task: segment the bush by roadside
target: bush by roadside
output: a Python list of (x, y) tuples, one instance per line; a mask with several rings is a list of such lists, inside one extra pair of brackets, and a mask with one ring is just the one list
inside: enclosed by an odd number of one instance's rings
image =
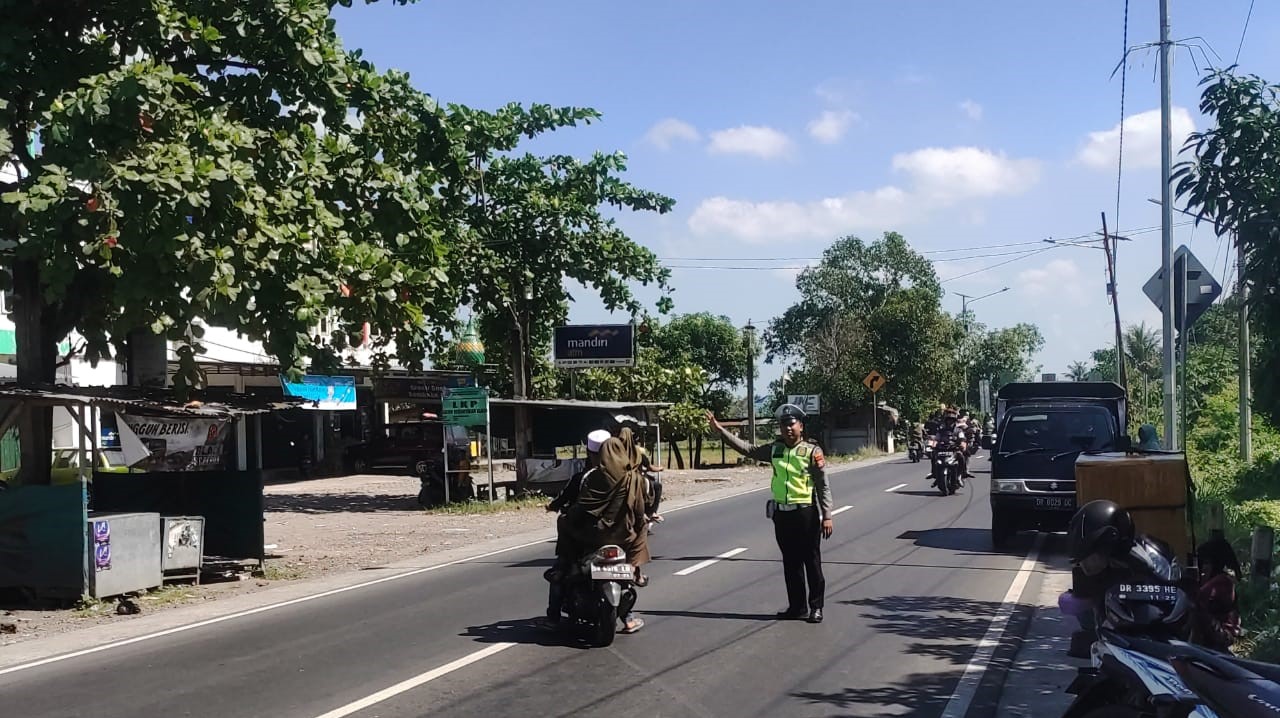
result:
[(1220, 505), (1225, 522), (1225, 534), (1242, 560), (1247, 577), (1239, 592), (1242, 624), (1246, 633), (1238, 648), (1241, 653), (1257, 659), (1272, 662), (1280, 662), (1280, 591), (1276, 586), (1276, 578), (1259, 585), (1248, 576), (1251, 535), (1256, 526), (1280, 527), (1280, 433), (1260, 418), (1255, 418), (1253, 429), (1254, 464), (1244, 464), (1239, 455), (1237, 392), (1234, 387), (1228, 386), (1207, 399), (1187, 437), (1187, 453), (1195, 483), (1197, 500), (1196, 531), (1198, 537), (1209, 536), (1209, 507)]

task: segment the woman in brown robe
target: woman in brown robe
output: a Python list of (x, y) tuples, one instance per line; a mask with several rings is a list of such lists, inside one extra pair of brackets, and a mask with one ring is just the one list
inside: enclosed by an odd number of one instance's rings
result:
[[(646, 586), (649, 580), (640, 571), (640, 567), (651, 560), (647, 542), (647, 481), (639, 469), (640, 458), (630, 429), (624, 428), (619, 436), (603, 442), (600, 451), (600, 467), (585, 477), (577, 502), (566, 521), (574, 530), (574, 538), (587, 552), (605, 545), (618, 545), (626, 551), (628, 560), (637, 570), (636, 586)], [(643, 621), (632, 614), (626, 616), (624, 633), (633, 633), (643, 627)]]

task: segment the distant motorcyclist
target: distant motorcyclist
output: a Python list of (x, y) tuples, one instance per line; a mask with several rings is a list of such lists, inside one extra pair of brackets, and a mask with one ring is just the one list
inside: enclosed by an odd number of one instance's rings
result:
[(926, 419), (924, 423), (925, 433), (930, 436), (935, 435), (942, 426), (943, 417), (947, 409), (947, 404), (940, 404), (937, 410), (930, 414)]

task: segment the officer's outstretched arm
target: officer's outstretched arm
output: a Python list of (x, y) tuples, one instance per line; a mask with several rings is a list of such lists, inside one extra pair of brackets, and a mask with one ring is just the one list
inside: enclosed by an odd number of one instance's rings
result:
[(708, 411), (707, 415), (710, 424), (721, 436), (726, 445), (743, 455), (756, 461), (766, 462), (772, 459), (772, 447), (768, 445), (757, 447), (731, 433), (715, 419), (714, 415)]

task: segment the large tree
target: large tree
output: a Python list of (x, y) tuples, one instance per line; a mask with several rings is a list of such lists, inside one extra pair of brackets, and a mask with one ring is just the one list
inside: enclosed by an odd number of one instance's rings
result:
[[(825, 252), (819, 264), (802, 272), (795, 283), (802, 298), (771, 323), (765, 339), (770, 359), (788, 357), (803, 360), (793, 382), (795, 388), (822, 394), (825, 405), (849, 408), (870, 403), (871, 396), (860, 383), (869, 372), (876, 369), (890, 380), (878, 397), (912, 414), (920, 414), (940, 399), (956, 396), (960, 384), (955, 352), (958, 329), (954, 319), (941, 310), (942, 289), (930, 262), (911, 248), (901, 234), (890, 232), (871, 244), (852, 236), (842, 238)], [(848, 359), (832, 360), (833, 351)]]
[(471, 167), (466, 176), (469, 199), (466, 220), (468, 231), (449, 250), (449, 262), (462, 290), (461, 301), (476, 310), (485, 344), (504, 369), (497, 386), (516, 395), (531, 396), (536, 385), (552, 386), (543, 360), (549, 348), (552, 328), (566, 321), (570, 302), (574, 299), (566, 279), (595, 293), (608, 310), (622, 310), (637, 318), (645, 309), (632, 290), (633, 285), (655, 285), (663, 292), (656, 308), (663, 313), (671, 308), (666, 286), (670, 274), (651, 251), (631, 239), (603, 209), (668, 213), (675, 203), (670, 197), (634, 187), (620, 178), (627, 166), (624, 155), (597, 153), (584, 159), (563, 155), (542, 156), (512, 152), (523, 139), (597, 120), (600, 113), (588, 108), (535, 105), (528, 108), (513, 104), (491, 113), (453, 105), (449, 112), (449, 126)]
[(1195, 157), (1179, 166), (1174, 174), (1178, 193), (1200, 220), (1210, 221), (1220, 236), (1233, 236), (1245, 255), (1245, 278), (1250, 291), (1249, 304), (1252, 322), (1258, 330), (1253, 335), (1254, 362), (1254, 406), (1274, 423), (1280, 420), (1280, 292), (1276, 292), (1280, 268), (1280, 88), (1254, 76), (1241, 77), (1228, 70), (1211, 73), (1202, 82), (1201, 112), (1216, 123), (1207, 131), (1191, 134), (1183, 151)]
[[(8, 245), (7, 272), (15, 285), (20, 381), (29, 385), (52, 381), (56, 343), (73, 330), (85, 337), (87, 359), (105, 359), (130, 336), (184, 340), (176, 382), (180, 390), (195, 380), (201, 321), (237, 330), (262, 345), (288, 372), (297, 373), (309, 358), (330, 364), (364, 322), (371, 322), (383, 363), (392, 346), (404, 366), (420, 364), (435, 327), (445, 327), (457, 304), (442, 259), (455, 234), (458, 169), (441, 110), (402, 73), (382, 73), (338, 42), (328, 0), (113, 3), (0, 0), (5, 29), (0, 46), (0, 163), (18, 167), (18, 179), (0, 184), (0, 238)], [(37, 482), (47, 481), (48, 413), (23, 423), (23, 469)], [(333, 335), (314, 342), (316, 322), (327, 312), (337, 321)], [(36, 134), (39, 152), (29, 151), (26, 139)]]
[(680, 364), (689, 363), (702, 369), (705, 377), (700, 399), (702, 405), (721, 415), (729, 409), (733, 399), (733, 391), (745, 382), (747, 367), (747, 345), (743, 332), (736, 327), (728, 317), (704, 312), (674, 316), (668, 323), (657, 326), (653, 331), (655, 345), (667, 361)]
[(1031, 365), (1035, 354), (1043, 348), (1045, 341), (1037, 326), (1021, 323), (1010, 327), (990, 331), (980, 325), (970, 328), (971, 344), (968, 396), (976, 398), (980, 379), (990, 379), (997, 387), (1003, 383), (1033, 380), (1038, 367)]

